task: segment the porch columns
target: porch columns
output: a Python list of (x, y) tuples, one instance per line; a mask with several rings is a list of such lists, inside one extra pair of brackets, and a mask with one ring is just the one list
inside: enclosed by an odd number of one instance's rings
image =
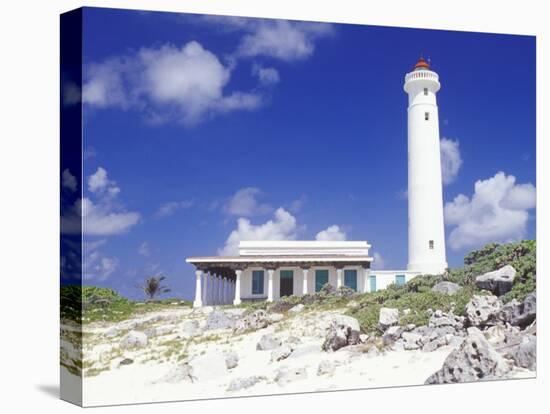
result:
[(303, 295), (307, 294), (308, 292), (308, 273), (309, 269), (308, 268), (304, 268), (302, 269), (303, 277)]
[(342, 268), (337, 268), (337, 288), (339, 288), (343, 286), (342, 276), (343, 270)]
[(273, 279), (274, 269), (269, 269), (267, 270), (268, 274), (268, 296), (267, 301), (269, 302), (273, 302)]
[(367, 293), (369, 290), (369, 283), (370, 269), (367, 268), (363, 268), (363, 293)]
[(202, 272), (201, 270), (197, 270), (195, 271), (196, 277), (196, 286), (195, 299), (193, 305), (193, 307), (200, 307), (202, 306), (202, 302), (201, 281)]
[(241, 299), (240, 292), (241, 294), (240, 282), (242, 271), (243, 270), (235, 270), (236, 275), (235, 286), (235, 291), (233, 303), (234, 305), (238, 305), (241, 303)]

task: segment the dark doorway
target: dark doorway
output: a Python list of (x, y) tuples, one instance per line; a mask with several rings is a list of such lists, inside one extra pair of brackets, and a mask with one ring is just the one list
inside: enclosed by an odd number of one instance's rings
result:
[(280, 272), (280, 297), (293, 295), (293, 271), (289, 270), (283, 270), (281, 271)]

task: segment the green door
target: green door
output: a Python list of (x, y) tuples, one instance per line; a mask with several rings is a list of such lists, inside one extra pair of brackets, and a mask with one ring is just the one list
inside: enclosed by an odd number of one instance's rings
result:
[(376, 277), (375, 275), (371, 275), (369, 278), (370, 286), (370, 292), (376, 292), (377, 287), (376, 286)]
[(405, 284), (405, 275), (396, 275), (395, 278), (395, 283), (397, 286), (401, 286)]
[(281, 270), (280, 273), (280, 297), (287, 296), (291, 296), (293, 293), (293, 271), (291, 270)]
[(344, 270), (344, 285), (354, 290), (355, 291), (357, 291), (357, 271), (353, 269), (348, 269)]
[(329, 274), (328, 270), (324, 269), (322, 270), (316, 270), (315, 273), (315, 292), (319, 292), (324, 285), (328, 283), (329, 279)]

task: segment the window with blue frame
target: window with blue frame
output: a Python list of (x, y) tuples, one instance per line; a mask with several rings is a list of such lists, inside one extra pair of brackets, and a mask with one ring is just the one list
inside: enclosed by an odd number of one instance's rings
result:
[(328, 283), (329, 279), (329, 274), (328, 270), (324, 269), (320, 270), (316, 270), (315, 273), (315, 292), (319, 292), (324, 285)]
[(369, 278), (370, 286), (370, 292), (376, 292), (377, 288), (376, 277), (375, 275), (371, 275)]
[(395, 278), (395, 283), (397, 286), (401, 286), (405, 284), (405, 275), (396, 275)]
[(252, 294), (263, 294), (264, 292), (264, 271), (260, 270), (254, 270), (252, 273)]
[(354, 269), (345, 269), (344, 272), (344, 285), (354, 290), (355, 291), (357, 291), (357, 271)]

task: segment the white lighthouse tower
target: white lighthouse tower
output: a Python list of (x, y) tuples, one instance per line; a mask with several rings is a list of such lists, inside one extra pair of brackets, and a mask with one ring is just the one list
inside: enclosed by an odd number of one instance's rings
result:
[(424, 274), (439, 274), (444, 272), (447, 267), (445, 244), (440, 147), (438, 112), (436, 94), (440, 88), (438, 74), (431, 70), (428, 62), (421, 57), (411, 72), (406, 74), (404, 88), (409, 97), (408, 114), (408, 241), (409, 256), (408, 270), (420, 272)]

